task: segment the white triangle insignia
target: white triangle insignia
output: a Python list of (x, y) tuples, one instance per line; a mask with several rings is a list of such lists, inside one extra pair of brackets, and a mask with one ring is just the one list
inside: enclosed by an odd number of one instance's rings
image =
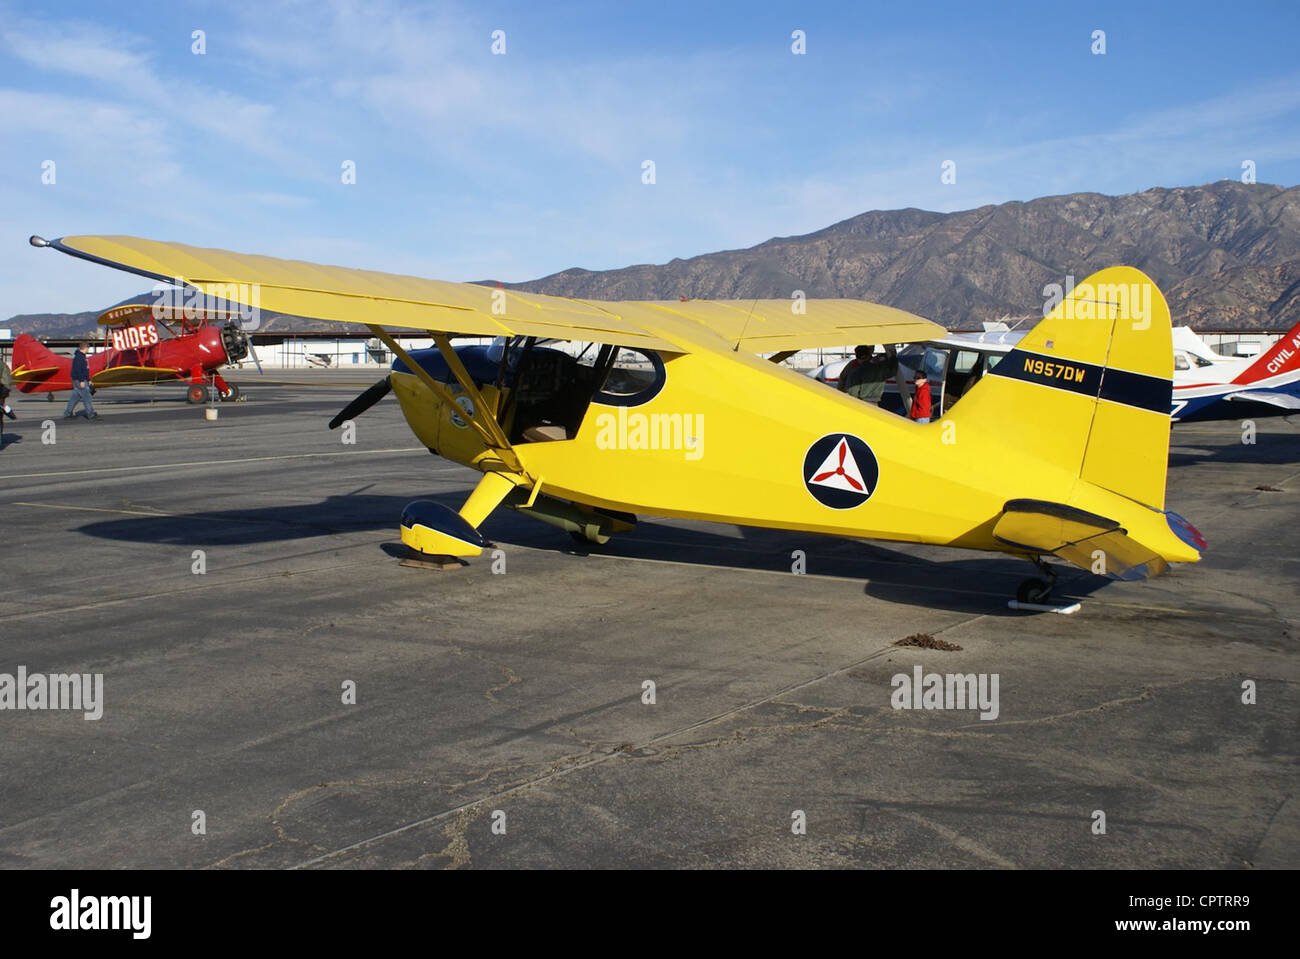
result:
[(812, 474), (808, 480), (810, 484), (869, 495), (871, 492), (864, 481), (859, 467), (847, 442), (843, 436), (823, 462)]

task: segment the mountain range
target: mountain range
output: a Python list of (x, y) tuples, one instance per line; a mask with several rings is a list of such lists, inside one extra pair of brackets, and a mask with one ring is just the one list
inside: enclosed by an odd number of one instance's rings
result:
[[(789, 297), (798, 289), (808, 296), (858, 298), (906, 309), (954, 330), (978, 329), (982, 321), (1041, 315), (1047, 284), (1064, 284), (1069, 275), (1080, 281), (1095, 270), (1118, 264), (1137, 266), (1153, 278), (1168, 298), (1175, 323), (1204, 331), (1249, 330), (1285, 331), (1300, 321), (1300, 189), (1225, 180), (1203, 186), (1153, 189), (1120, 196), (1078, 193), (991, 205), (949, 214), (909, 209), (867, 212), (806, 235), (774, 238), (749, 248), (601, 271), (572, 268), (530, 282), (502, 284), (507, 288), (587, 299), (731, 299)], [(76, 335), (94, 327), (97, 313), (18, 315), (0, 324), (16, 331), (55, 336)], [(345, 325), (264, 319), (263, 332), (350, 331)]]
[(607, 271), (568, 270), (514, 287), (579, 298), (638, 299), (789, 297), (799, 288), (810, 297), (854, 297), (909, 310), (953, 329), (979, 329), (981, 322), (1005, 317), (1041, 316), (1046, 285), (1077, 281), (1102, 268), (1120, 264), (1138, 267), (1152, 277), (1167, 297), (1175, 323), (1203, 330), (1287, 330), (1300, 320), (1300, 188), (1222, 181), (1204, 186), (1149, 190), (1124, 196), (1078, 193), (989, 206), (946, 214), (913, 209), (868, 212), (810, 234), (772, 239), (750, 248)]

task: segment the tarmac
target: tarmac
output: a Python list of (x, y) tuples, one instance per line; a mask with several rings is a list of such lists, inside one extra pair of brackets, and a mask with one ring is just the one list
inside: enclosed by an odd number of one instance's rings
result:
[[(1167, 501), (1210, 540), (1203, 561), (1144, 583), (1107, 583), (1080, 571), (1064, 571), (1057, 595), (1082, 601), (1076, 616), (1014, 612), (1005, 603), (1033, 568), (1009, 557), (649, 518), (605, 547), (581, 548), (563, 532), (502, 509), (483, 528), (499, 551), (445, 572), (399, 566), (397, 519), (406, 501), (428, 497), (458, 508), (478, 475), (419, 448), (391, 397), (359, 418), (353, 446), (325, 422), (379, 372), (234, 374), (248, 401), (222, 405), (215, 423), (184, 401), (180, 385), (100, 391), (97, 422), (61, 420), (62, 404), (20, 396), (0, 454), (0, 672), (103, 674), (102, 718), (71, 710), (0, 710), (0, 868), (440, 868), (655, 867), (1296, 868), (1300, 862), (1296, 625), (1300, 618), (1300, 417), (1259, 419), (1253, 445), (1237, 422), (1175, 425)], [(996, 719), (972, 709), (894, 709), (895, 679), (919, 668), (926, 673), (998, 676)], [(959, 650), (892, 645), (918, 633)], [(794, 551), (804, 551), (806, 573), (792, 573)]]

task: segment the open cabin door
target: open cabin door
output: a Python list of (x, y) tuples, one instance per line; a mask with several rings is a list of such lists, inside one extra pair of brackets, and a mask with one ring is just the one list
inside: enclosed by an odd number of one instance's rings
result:
[(605, 405), (634, 405), (645, 402), (658, 392), (664, 382), (664, 364), (654, 352), (589, 342), (541, 343), (536, 337), (519, 338), (503, 345), (498, 382), (502, 386), (504, 399), (499, 421), (513, 444), (574, 439), (593, 402)]

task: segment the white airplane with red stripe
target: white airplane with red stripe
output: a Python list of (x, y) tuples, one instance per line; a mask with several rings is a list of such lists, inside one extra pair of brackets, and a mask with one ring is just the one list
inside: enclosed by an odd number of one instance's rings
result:
[[(1257, 357), (1241, 358), (1224, 356), (1214, 351), (1188, 327), (1173, 328), (1174, 367), (1171, 415), (1174, 420), (1233, 420), (1252, 415), (1277, 414), (1300, 410), (1300, 323)], [(941, 397), (944, 412), (1021, 340), (1022, 332), (1009, 330), (1002, 323), (991, 323), (979, 334), (954, 334), (900, 351), (900, 363), (909, 373), (924, 362), (935, 395)], [(834, 386), (847, 361), (829, 363), (812, 373), (815, 378)], [(900, 405), (895, 382), (890, 379), (883, 404), (893, 408)]]

